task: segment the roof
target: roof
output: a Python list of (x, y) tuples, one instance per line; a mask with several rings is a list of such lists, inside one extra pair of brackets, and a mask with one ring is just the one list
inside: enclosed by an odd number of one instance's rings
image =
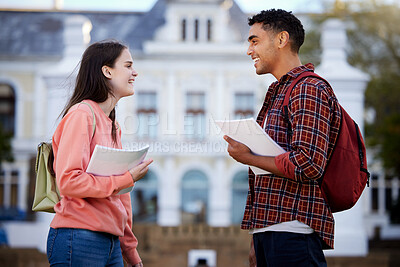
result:
[[(91, 43), (109, 38), (120, 40), (129, 46), (131, 50), (142, 51), (144, 41), (153, 39), (157, 29), (165, 23), (165, 14), (167, 5), (170, 0), (158, 0), (148, 12), (120, 12), (58, 11), (50, 10), (36, 11), (28, 10), (24, 11), (16, 10), (0, 10), (0, 59), (25, 60), (30, 58), (35, 59), (49, 59), (54, 58), (58, 59), (63, 56), (64, 48), (64, 22), (70, 15), (82, 15), (88, 18), (92, 22), (91, 39)], [(248, 29), (246, 21), (247, 17), (240, 9), (234, 0), (230, 11), (230, 24), (237, 28), (245, 40)]]
[[(148, 12), (93, 12), (29, 11), (0, 11), (0, 58), (18, 59), (19, 58), (62, 57), (64, 49), (64, 22), (67, 17), (73, 15), (82, 15), (88, 18), (92, 22), (91, 43), (111, 38), (120, 40), (133, 48), (140, 49), (143, 41), (152, 37), (156, 29), (163, 21), (163, 15), (162, 4), (165, 0), (161, 0)], [(151, 20), (154, 15), (157, 19)], [(144, 22), (148, 19), (148, 23)]]

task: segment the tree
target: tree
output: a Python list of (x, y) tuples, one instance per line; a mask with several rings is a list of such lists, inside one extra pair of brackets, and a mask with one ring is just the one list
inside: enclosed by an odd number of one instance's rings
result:
[(357, 67), (370, 74), (372, 78), (366, 89), (365, 98), (365, 109), (372, 111), (375, 115), (373, 119), (366, 122), (365, 135), (368, 146), (377, 150), (376, 157), (382, 161), (387, 177), (400, 176), (400, 26), (400, 7), (395, 4), (386, 4), (382, 1), (374, 0), (342, 1), (336, 0), (326, 13), (326, 17), (338, 17), (346, 21), (350, 26), (348, 33), (350, 46), (348, 53), (348, 60), (350, 64)]
[(399, 177), (400, 171), (400, 74), (398, 73), (388, 72), (374, 78), (369, 84), (366, 93), (366, 107), (374, 110), (375, 116), (374, 120), (366, 124), (366, 131), (368, 143), (371, 147), (376, 147), (380, 150), (377, 155), (381, 160), (388, 176), (395, 176)]
[(393, 4), (378, 4), (377, 1), (370, 0), (368, 1), (360, 1), (357, 7), (358, 11), (351, 13), (351, 18), (355, 25), (354, 29), (350, 33), (352, 44), (351, 54), (349, 60), (377, 78), (387, 73), (399, 73), (400, 67), (400, 28), (398, 27), (400, 22), (400, 6)]
[[(372, 147), (376, 158), (382, 162), (387, 179), (400, 176), (400, 26), (400, 6), (395, 4), (385, 4), (383, 0), (345, 1), (335, 0), (334, 4), (330, 6), (322, 17), (316, 16), (313, 23), (320, 23), (324, 20), (331, 17), (340, 18), (347, 22), (350, 27), (348, 31), (349, 42), (348, 59), (350, 64), (370, 74), (372, 78), (367, 87), (365, 94), (365, 106), (367, 111), (374, 114), (373, 118), (366, 121), (365, 126), (365, 134), (367, 145), (370, 151)], [(389, 205), (391, 223), (400, 223), (400, 197), (393, 203)]]
[(375, 114), (375, 118), (371, 121), (366, 123), (366, 133), (367, 141), (370, 146), (378, 148), (379, 151), (377, 157), (382, 160), (385, 171), (388, 176), (400, 176), (400, 26), (400, 8), (396, 5), (379, 4), (375, 1), (371, 0), (366, 3), (360, 2), (358, 6), (358, 11), (352, 14), (352, 20), (355, 25), (354, 30), (350, 31), (349, 34), (352, 46), (351, 53), (349, 60), (351, 64), (358, 66), (370, 74), (372, 79), (367, 88), (365, 103), (367, 109), (372, 109)]

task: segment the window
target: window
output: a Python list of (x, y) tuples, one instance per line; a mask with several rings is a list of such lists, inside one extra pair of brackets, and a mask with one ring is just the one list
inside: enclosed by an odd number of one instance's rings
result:
[(232, 199), (231, 216), (231, 220), (232, 224), (240, 224), (242, 220), (244, 212), (246, 201), (248, 189), (248, 175), (247, 171), (239, 171), (234, 177), (232, 183)]
[(138, 138), (145, 139), (155, 139), (157, 136), (157, 131), (158, 127), (159, 119), (157, 112), (157, 96), (155, 92), (139, 92), (138, 95), (137, 113), (138, 117)]
[(198, 170), (189, 170), (184, 176), (182, 180), (182, 197), (181, 201), (182, 205), (182, 224), (199, 223), (205, 223), (207, 220), (208, 196), (208, 180), (205, 174)]
[[(7, 168), (3, 167), (0, 171), (0, 220), (23, 219), (27, 213), (18, 209), (18, 200), (19, 174), (18, 170), (11, 168)], [(15, 135), (15, 96), (14, 91), (8, 84), (0, 84), (0, 141), (3, 148), (9, 146), (10, 139)], [(1, 158), (7, 160), (12, 158), (12, 151), (2, 151), (3, 154)]]
[(182, 41), (185, 41), (186, 39), (186, 19), (183, 19), (181, 23), (182, 37)]
[[(378, 188), (378, 177), (376, 174), (372, 174), (371, 177), (371, 183), (372, 187), (371, 191), (372, 199), (372, 210), (374, 211), (378, 211), (379, 204), (378, 203), (378, 197), (379, 193)], [(375, 185), (377, 186), (374, 186)]]
[(195, 41), (198, 41), (199, 39), (199, 20), (197, 19), (195, 19), (194, 25), (195, 29), (194, 33), (195, 35), (194, 34)]
[(209, 18), (207, 21), (207, 40), (210, 41), (212, 40), (212, 22)]
[(254, 94), (252, 93), (236, 93), (235, 96), (235, 101), (234, 99), (235, 106), (234, 115), (236, 119), (241, 119), (246, 118), (253, 117), (254, 113)]
[(191, 139), (203, 139), (205, 136), (205, 129), (206, 125), (205, 116), (205, 94), (200, 92), (191, 92), (186, 94), (186, 113), (184, 125), (184, 130), (187, 137)]
[(157, 214), (158, 208), (157, 201), (158, 195), (157, 176), (150, 169), (145, 177), (140, 180), (140, 182), (136, 183), (133, 190), (131, 192), (132, 209), (133, 215), (133, 219), (135, 223), (140, 222), (157, 222)]
[(15, 95), (13, 89), (8, 85), (4, 84), (0, 84), (0, 123), (1, 129), (4, 133), (9, 134), (13, 136), (15, 131)]

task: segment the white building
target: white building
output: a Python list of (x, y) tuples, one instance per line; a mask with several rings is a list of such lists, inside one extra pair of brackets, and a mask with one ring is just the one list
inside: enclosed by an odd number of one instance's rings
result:
[[(12, 219), (2, 222), (11, 247), (36, 247), (44, 251), (51, 214), (34, 214), (30, 212), (34, 179), (34, 162), (37, 144), (44, 140), (50, 140), (76, 74), (74, 70), (87, 43), (109, 38), (116, 38), (128, 44), (133, 55), (135, 68), (139, 73), (135, 86), (135, 95), (119, 102), (116, 115), (122, 127), (124, 147), (129, 149), (150, 145), (149, 156), (155, 160), (146, 178), (137, 183), (132, 194), (134, 218), (135, 222), (151, 222), (167, 226), (201, 222), (214, 226), (226, 226), (240, 223), (243, 214), (247, 188), (247, 167), (233, 161), (226, 153), (226, 145), (213, 120), (256, 116), (272, 77), (256, 75), (250, 59), (246, 54), (248, 29), (246, 16), (233, 0), (159, 0), (148, 13), (111, 13), (40, 11), (0, 11), (0, 92), (10, 105), (2, 109), (12, 123), (14, 163), (4, 163), (4, 171), (0, 177), (0, 204), (3, 208), (3, 218), (13, 213)], [(349, 113), (362, 125), (363, 93), (368, 77), (347, 65), (343, 48), (335, 43), (323, 42), (323, 60), (317, 71), (328, 79), (338, 92), (339, 101), (349, 102)], [(368, 251), (367, 242), (375, 222), (366, 225), (365, 215), (371, 211), (368, 200), (368, 191), (353, 210), (337, 214), (336, 248), (331, 255), (366, 255)], [(344, 29), (336, 26), (330, 32), (328, 23), (325, 38), (345, 41)], [(343, 71), (333, 75), (330, 68)], [(28, 233), (34, 238), (26, 240)]]

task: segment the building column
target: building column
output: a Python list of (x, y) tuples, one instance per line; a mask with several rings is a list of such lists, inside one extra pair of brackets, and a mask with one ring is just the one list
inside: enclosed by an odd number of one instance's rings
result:
[(193, 16), (188, 16), (186, 19), (186, 41), (190, 42), (194, 42), (195, 38), (195, 18), (191, 17)]
[(34, 119), (33, 128), (33, 137), (35, 138), (42, 137), (45, 133), (44, 129), (46, 129), (45, 119), (47, 99), (45, 89), (45, 85), (40, 74), (36, 74), (38, 75), (35, 75), (34, 88), (35, 92), (34, 93), (34, 111), (33, 109), (34, 114), (33, 121)]
[(31, 207), (27, 207), (28, 194), (29, 174), (29, 167), (30, 163), (28, 157), (25, 157), (20, 160), (19, 159), (18, 168), (19, 173), (18, 176), (18, 209), (24, 211), (28, 211), (26, 210), (31, 209)]
[(229, 184), (229, 180), (226, 176), (226, 165), (225, 161), (223, 157), (217, 157), (215, 165), (215, 176), (210, 178), (210, 199), (209, 224), (212, 226), (226, 226), (230, 225), (230, 209), (231, 197)]
[[(346, 52), (347, 39), (345, 25), (339, 20), (332, 19), (324, 22), (321, 39), (322, 55), (321, 65), (315, 71), (329, 81), (339, 101), (349, 114), (358, 124), (362, 132), (363, 131), (364, 93), (369, 77), (368, 75), (353, 67), (347, 63)], [(368, 252), (368, 239), (367, 230), (364, 223), (365, 221), (363, 210), (365, 193), (360, 198), (355, 206), (349, 210), (334, 214), (335, 222), (335, 249), (331, 251), (325, 251), (326, 255), (333, 256), (365, 256)]]
[[(176, 72), (172, 70), (168, 72), (167, 83), (167, 93), (166, 98), (167, 98), (165, 114), (163, 110), (160, 114), (162, 116), (161, 121), (162, 122), (161, 127), (162, 131), (160, 131), (162, 138), (166, 138), (170, 141), (177, 140), (178, 136), (177, 135), (178, 132), (177, 129), (176, 106), (180, 96), (177, 92), (178, 85), (176, 79)], [(163, 107), (160, 107), (160, 111), (161, 109)]]
[(164, 171), (163, 170), (164, 177), (159, 177), (159, 190), (158, 205), (159, 209), (158, 218), (158, 224), (162, 226), (176, 226), (180, 224), (180, 197), (181, 195), (179, 183), (179, 177), (177, 177), (176, 165), (173, 156), (166, 156)]

